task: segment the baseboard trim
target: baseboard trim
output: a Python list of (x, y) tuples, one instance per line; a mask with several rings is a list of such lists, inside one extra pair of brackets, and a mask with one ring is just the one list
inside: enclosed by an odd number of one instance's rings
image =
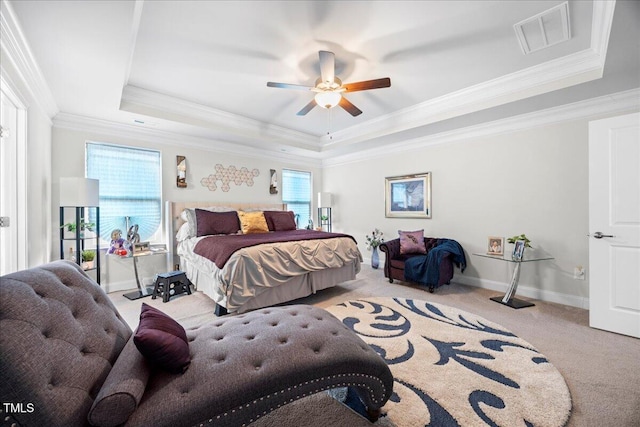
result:
[[(539, 289), (520, 284), (517, 290), (517, 295), (536, 299), (547, 302), (552, 302), (584, 309), (589, 309), (589, 298), (583, 297)], [(505, 293), (509, 287), (507, 283), (472, 277), (455, 274), (451, 282), (493, 290), (498, 292)]]

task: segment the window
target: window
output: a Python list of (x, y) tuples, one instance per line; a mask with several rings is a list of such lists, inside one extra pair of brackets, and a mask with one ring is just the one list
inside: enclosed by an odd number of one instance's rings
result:
[(287, 204), (288, 209), (293, 211), (296, 216), (296, 221), (299, 228), (306, 227), (309, 221), (312, 217), (311, 212), (311, 173), (307, 172), (283, 169), (282, 174), (282, 191), (283, 203)]
[(159, 229), (161, 218), (161, 160), (159, 151), (96, 143), (86, 143), (86, 174), (88, 178), (98, 179), (100, 188), (100, 235), (105, 241), (110, 241), (112, 230), (120, 229), (124, 238), (127, 234), (128, 227), (137, 224), (141, 241), (149, 240)]

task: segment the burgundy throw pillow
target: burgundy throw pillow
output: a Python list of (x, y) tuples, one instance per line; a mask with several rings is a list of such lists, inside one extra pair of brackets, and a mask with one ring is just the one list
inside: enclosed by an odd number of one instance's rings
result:
[(140, 322), (134, 337), (134, 343), (140, 352), (150, 364), (172, 373), (182, 373), (187, 369), (190, 363), (190, 354), (185, 329), (168, 315), (155, 308), (143, 303), (140, 316)]
[(195, 209), (197, 229), (196, 234), (197, 237), (209, 235), (226, 234), (236, 234), (240, 229), (240, 224), (237, 213), (236, 211), (224, 212), (213, 212), (201, 209)]
[(411, 254), (415, 253), (422, 254), (426, 254), (426, 249), (424, 241), (424, 230), (410, 231), (399, 231), (400, 241), (400, 254)]
[(264, 211), (264, 215), (268, 225), (270, 231), (285, 231), (296, 230), (295, 216), (293, 211)]

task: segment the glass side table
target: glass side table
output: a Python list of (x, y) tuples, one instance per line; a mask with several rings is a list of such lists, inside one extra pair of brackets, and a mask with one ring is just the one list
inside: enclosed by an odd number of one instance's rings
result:
[(156, 251), (153, 251), (137, 254), (127, 257), (122, 258), (131, 258), (133, 262), (134, 273), (138, 289), (139, 290), (124, 294), (123, 296), (130, 300), (134, 300), (142, 298), (148, 296), (152, 295), (153, 291), (153, 287), (147, 287), (142, 285), (139, 275), (138, 270), (138, 265), (139, 259), (149, 256), (159, 255), (163, 255), (167, 256), (167, 265), (170, 266), (171, 264), (169, 261), (170, 252), (166, 250), (160, 250)]
[(491, 255), (483, 253), (473, 253), (474, 256), (477, 256), (515, 264), (510, 286), (504, 296), (494, 297), (490, 298), (491, 300), (508, 306), (517, 309), (536, 305), (533, 303), (515, 298), (522, 263), (542, 261), (555, 259), (552, 257), (538, 257), (525, 255), (521, 260), (513, 259), (511, 254), (499, 255)]

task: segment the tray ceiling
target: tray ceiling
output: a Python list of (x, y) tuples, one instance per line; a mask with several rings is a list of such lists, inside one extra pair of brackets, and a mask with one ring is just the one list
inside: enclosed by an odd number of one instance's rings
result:
[[(323, 157), (364, 148), (369, 140), (400, 139), (423, 127), (601, 78), (615, 2), (568, 1), (570, 40), (524, 55), (513, 25), (563, 3), (562, 1), (377, 1), (373, 2), (253, 1), (14, 1), (9, 2), (17, 23), (51, 93), (59, 118), (80, 117), (157, 129), (237, 145)], [(301, 118), (295, 114), (312, 99), (312, 92), (267, 88), (267, 80), (313, 86), (319, 74), (318, 50), (330, 50), (336, 55), (336, 74), (344, 83), (390, 76), (392, 87), (348, 94), (348, 99), (364, 112), (356, 118), (338, 107), (328, 110), (317, 107)]]

